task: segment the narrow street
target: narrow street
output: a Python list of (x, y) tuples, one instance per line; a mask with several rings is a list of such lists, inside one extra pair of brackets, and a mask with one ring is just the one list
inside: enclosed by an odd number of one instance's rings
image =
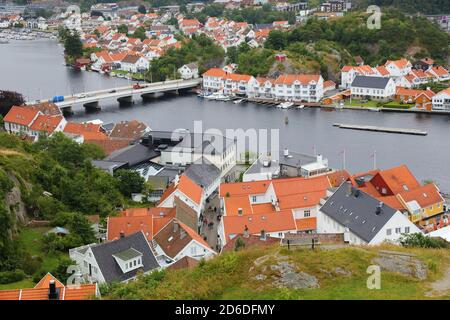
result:
[[(204, 222), (202, 225), (200, 234), (204, 237), (207, 237), (206, 242), (215, 250), (217, 250), (216, 246), (217, 244), (217, 237), (218, 233), (217, 231), (219, 222), (217, 217), (220, 213), (220, 200), (217, 193), (209, 198), (210, 199), (209, 203), (206, 203), (204, 217)], [(217, 208), (215, 213), (214, 208)]]

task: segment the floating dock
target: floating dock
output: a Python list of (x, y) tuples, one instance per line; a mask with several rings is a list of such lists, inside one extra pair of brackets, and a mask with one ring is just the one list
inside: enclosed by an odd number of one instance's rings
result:
[(346, 124), (334, 123), (333, 126), (343, 129), (359, 130), (377, 132), (391, 133), (402, 134), (416, 135), (425, 136), (428, 134), (426, 131), (415, 129), (393, 128), (386, 127), (382, 127), (366, 125), (360, 125)]

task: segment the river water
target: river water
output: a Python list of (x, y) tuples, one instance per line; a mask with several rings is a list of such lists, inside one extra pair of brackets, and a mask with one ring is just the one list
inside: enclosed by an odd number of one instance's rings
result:
[[(419, 180), (432, 179), (438, 184), (442, 191), (450, 192), (450, 116), (436, 116), (417, 114), (390, 113), (348, 110), (328, 112), (317, 109), (291, 110), (281, 110), (251, 103), (237, 105), (227, 102), (208, 101), (198, 98), (194, 95), (168, 97), (163, 96), (144, 103), (138, 98), (133, 106), (124, 108), (119, 106), (115, 100), (101, 103), (102, 111), (95, 113), (86, 113), (82, 107), (74, 107), (75, 114), (70, 119), (77, 121), (100, 119), (105, 122), (136, 119), (143, 121), (154, 130), (172, 130), (178, 128), (193, 128), (195, 119), (203, 121), (203, 129), (216, 128), (221, 130), (242, 128), (269, 129), (279, 129), (280, 147), (311, 154), (316, 150), (328, 158), (332, 167), (341, 168), (343, 163), (341, 150), (346, 150), (346, 168), (353, 173), (372, 169), (373, 165), (372, 153), (376, 150), (377, 168), (387, 168), (406, 163)], [(65, 95), (90, 90), (126, 85), (128, 81), (89, 72), (75, 71), (63, 66), (62, 47), (52, 40), (38, 40), (34, 41), (23, 41), (0, 45), (0, 89), (11, 89), (22, 93), (29, 99), (45, 99), (57, 95)], [(332, 126), (335, 122), (344, 123), (420, 129), (428, 132), (428, 136), (417, 136), (357, 131), (340, 129)], [(285, 125), (285, 116), (290, 121)]]

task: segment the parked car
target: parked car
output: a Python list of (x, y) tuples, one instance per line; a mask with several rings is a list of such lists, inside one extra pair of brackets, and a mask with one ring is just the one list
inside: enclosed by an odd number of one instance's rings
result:
[(117, 91), (114, 89), (112, 90), (110, 90), (109, 93), (115, 93)]

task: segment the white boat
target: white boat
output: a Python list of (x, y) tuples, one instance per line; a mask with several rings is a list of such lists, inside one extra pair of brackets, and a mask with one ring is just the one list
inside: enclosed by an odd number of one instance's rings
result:
[(229, 101), (231, 98), (219, 92), (215, 92), (209, 95), (204, 96), (205, 99), (215, 100), (222, 101)]
[(277, 106), (278, 108), (287, 109), (293, 106), (295, 104), (292, 102), (285, 102), (281, 103)]
[(378, 108), (372, 107), (368, 107), (370, 108), (367, 108), (369, 112), (370, 111), (374, 112), (378, 112), (381, 110)]
[(244, 100), (245, 99), (241, 99), (233, 101), (234, 104), (239, 104), (243, 102)]
[(301, 105), (297, 106), (297, 109), (304, 109), (305, 106), (304, 105)]

